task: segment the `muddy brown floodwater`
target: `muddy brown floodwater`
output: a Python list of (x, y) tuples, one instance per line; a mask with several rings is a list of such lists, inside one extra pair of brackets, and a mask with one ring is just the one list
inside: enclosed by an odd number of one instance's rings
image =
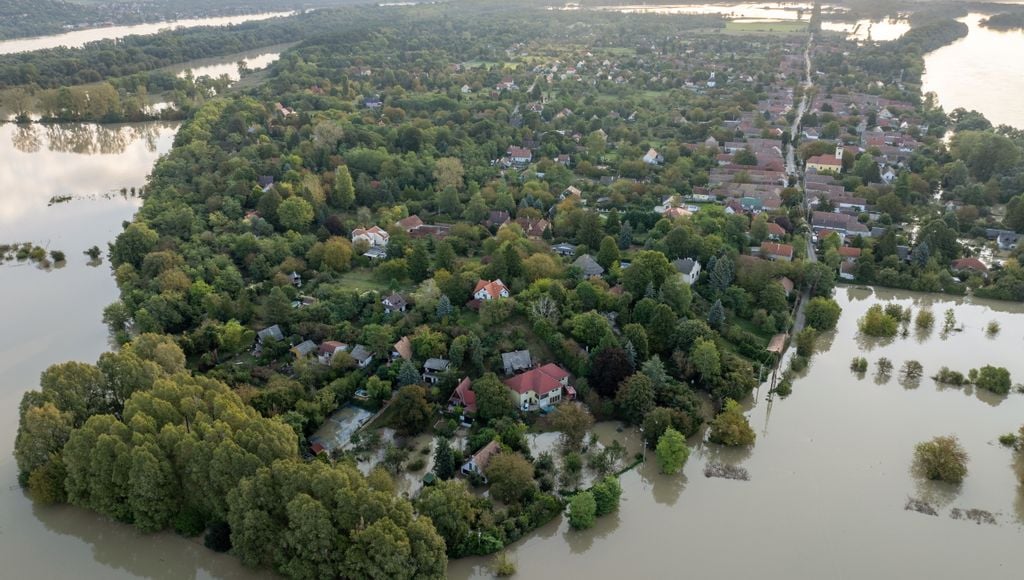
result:
[[(592, 530), (574, 533), (561, 518), (510, 548), (522, 578), (596, 579), (601, 578), (758, 578), (788, 580), (795, 578), (1019, 578), (1024, 566), (1024, 493), (1018, 479), (1022, 464), (995, 439), (1024, 425), (1024, 395), (997, 396), (968, 389), (942, 387), (925, 377), (918, 386), (900, 384), (896, 376), (880, 384), (875, 381), (875, 361), (884, 355), (898, 368), (908, 359), (919, 360), (928, 376), (944, 366), (963, 371), (986, 364), (1007, 366), (1017, 382), (1024, 381), (1024, 305), (976, 300), (967, 301), (879, 289), (840, 287), (836, 296), (844, 311), (837, 330), (820, 338), (820, 349), (806, 375), (795, 381), (791, 397), (769, 401), (763, 389), (746, 407), (759, 439), (753, 448), (741, 452), (691, 440), (695, 449), (681, 477), (660, 475), (651, 452), (642, 468), (623, 475), (624, 497), (619, 513), (600, 519)], [(919, 481), (909, 471), (914, 444), (941, 434), (956, 434), (970, 454), (969, 475), (959, 488)], [(928, 304), (937, 317), (936, 327), (930, 335), (871, 342), (858, 337), (856, 321), (873, 303), (895, 301), (916, 310)], [(451, 562), (448, 575), (456, 579), (489, 577), (488, 558)], [(703, 470), (710, 461), (746, 468), (750, 481), (706, 478)], [(963, 330), (941, 337), (943, 312), (952, 307)], [(934, 517), (903, 509), (911, 496), (931, 504), (939, 515)], [(863, 379), (848, 370), (853, 356), (865, 356), (872, 364)], [(963, 516), (971, 509), (993, 513), (996, 524), (977, 523)], [(984, 330), (990, 320), (999, 320), (1002, 330), (990, 339)]]

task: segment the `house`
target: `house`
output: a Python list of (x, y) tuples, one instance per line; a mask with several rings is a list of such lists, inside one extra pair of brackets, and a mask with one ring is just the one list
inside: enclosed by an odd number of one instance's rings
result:
[(529, 369), (533, 366), (532, 357), (529, 350), (520, 350), (511, 352), (503, 353), (501, 355), (504, 371), (506, 375), (511, 375), (517, 372)]
[(779, 241), (783, 239), (786, 233), (785, 229), (776, 223), (770, 221), (767, 225), (768, 239), (775, 241)]
[(301, 275), (294, 270), (289, 276), (291, 282), (293, 286), (298, 287), (302, 287), (302, 280)]
[(762, 257), (776, 261), (792, 261), (794, 252), (793, 246), (789, 245), (766, 241), (762, 243), (760, 248)]
[(394, 293), (382, 299), (382, 303), (387, 313), (405, 312), (407, 305), (407, 301), (405, 297), (398, 293)]
[(291, 348), (290, 351), (296, 358), (296, 360), (300, 360), (304, 359), (318, 350), (317, 344), (310, 340), (306, 340)]
[(663, 156), (658, 153), (654, 148), (650, 148), (646, 154), (642, 158), (643, 162), (652, 165), (656, 165), (661, 164), (664, 160)]
[(861, 249), (847, 246), (841, 246), (836, 250), (844, 262), (855, 262), (861, 255)]
[(532, 160), (532, 153), (529, 149), (521, 147), (511, 146), (507, 149), (506, 154), (510, 159), (513, 164), (523, 166), (529, 164)]
[(400, 358), (406, 360), (412, 360), (412, 350), (411, 341), (408, 336), (404, 336), (393, 345), (392, 358), (395, 359)]
[(318, 348), (318, 359), (321, 364), (329, 365), (333, 359), (334, 355), (339, 352), (343, 352), (347, 350), (348, 346), (344, 343), (337, 341), (324, 341)]
[(806, 163), (807, 170), (813, 170), (819, 173), (831, 172), (840, 173), (842, 168), (842, 162), (833, 155), (820, 155), (810, 157)]
[(257, 333), (257, 343), (263, 345), (267, 340), (280, 341), (284, 340), (284, 336), (280, 326), (276, 324), (261, 330)]
[(988, 267), (977, 258), (961, 258), (953, 261), (950, 266), (952, 271), (956, 273), (976, 273), (985, 276), (988, 272)]
[(575, 255), (576, 248), (574, 245), (566, 243), (561, 243), (552, 247), (552, 250), (559, 255), (565, 257), (571, 257)]
[(566, 398), (574, 398), (575, 392), (569, 388), (568, 382), (569, 372), (554, 363), (549, 363), (542, 366), (511, 377), (503, 381), (507, 388), (511, 390), (520, 408), (526, 410), (533, 406), (546, 407), (563, 401), (563, 391)]
[(487, 219), (484, 223), (485, 226), (489, 228), (494, 227), (499, 227), (509, 222), (510, 220), (510, 215), (507, 211), (499, 210), (490, 211)]
[(369, 228), (357, 228), (352, 231), (351, 237), (353, 243), (360, 241), (365, 241), (372, 247), (386, 247), (390, 237), (388, 232), (377, 226), (373, 226)]
[(354, 347), (350, 354), (360, 368), (366, 368), (372, 361), (373, 355), (366, 346), (359, 344)]
[(437, 384), (441, 379), (440, 375), (446, 371), (450, 365), (450, 361), (439, 358), (430, 358), (425, 361), (423, 368), (424, 371), (422, 376), (425, 382), (432, 384)]
[(473, 292), (474, 299), (483, 301), (509, 297), (510, 293), (508, 289), (500, 279), (492, 281), (484, 280), (479, 280)]
[(472, 93), (472, 89), (469, 85), (465, 84), (460, 88), (460, 92), (463, 94), (470, 94)]
[(698, 280), (701, 270), (700, 262), (689, 257), (685, 259), (677, 259), (671, 263), (679, 274), (683, 282), (692, 286)]
[(418, 215), (411, 215), (396, 222), (395, 225), (407, 232), (410, 232), (424, 225), (424, 223)]
[(996, 239), (999, 250), (1007, 251), (1015, 249), (1018, 247), (1021, 235), (1014, 232), (1001, 232)]
[(787, 297), (791, 295), (795, 287), (794, 282), (789, 278), (784, 276), (776, 280), (776, 281), (784, 290)]
[(465, 377), (459, 383), (449, 401), (449, 406), (459, 406), (463, 408), (466, 413), (476, 414), (477, 409), (476, 396), (472, 389), (472, 384), (469, 378)]
[(550, 229), (551, 225), (549, 221), (543, 218), (535, 219), (527, 218), (524, 217), (516, 219), (516, 223), (522, 228), (528, 239), (541, 239), (546, 231)]
[(840, 263), (839, 270), (839, 279), (851, 281), (856, 278), (856, 266), (855, 262), (849, 261), (844, 261)]
[(588, 254), (581, 255), (573, 262), (573, 266), (578, 267), (585, 278), (600, 276), (606, 271), (601, 265), (597, 263), (595, 259)]
[(582, 191), (574, 186), (569, 186), (564, 190), (562, 191), (559, 197), (560, 202), (570, 198), (573, 198), (581, 200), (582, 196)]
[(461, 468), (461, 472), (467, 476), (475, 474), (483, 478), (486, 483), (485, 471), (492, 457), (500, 452), (501, 448), (497, 441), (491, 441), (472, 456)]
[(567, 167), (571, 164), (571, 156), (567, 154), (562, 154), (555, 157), (555, 162), (564, 166)]

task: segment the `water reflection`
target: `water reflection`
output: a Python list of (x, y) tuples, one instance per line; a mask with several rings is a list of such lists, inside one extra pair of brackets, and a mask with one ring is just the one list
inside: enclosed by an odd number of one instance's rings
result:
[(619, 527), (620, 521), (620, 511), (616, 511), (605, 515), (597, 519), (593, 527), (585, 531), (580, 531), (569, 529), (565, 531), (563, 536), (571, 554), (583, 554), (589, 551), (593, 545), (595, 541), (609, 536)]
[[(659, 505), (674, 506), (686, 488), (688, 480), (685, 474), (667, 475), (662, 473), (652, 454), (652, 460), (645, 463), (638, 468), (641, 480), (647, 485), (653, 499)], [(629, 509), (627, 505), (621, 509)]]

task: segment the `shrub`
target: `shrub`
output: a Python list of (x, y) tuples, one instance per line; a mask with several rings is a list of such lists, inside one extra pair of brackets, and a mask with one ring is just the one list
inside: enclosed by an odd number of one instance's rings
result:
[(967, 474), (967, 467), (968, 455), (955, 436), (939, 436), (930, 441), (917, 444), (914, 455), (914, 468), (922, 475), (930, 480), (937, 480), (952, 483), (960, 483)]
[(756, 436), (747, 419), (743, 414), (741, 407), (736, 401), (727, 398), (723, 409), (711, 423), (710, 441), (728, 446), (742, 446), (754, 443)]
[(495, 556), (493, 566), (493, 572), (495, 576), (500, 577), (512, 576), (516, 573), (517, 569), (515, 562), (510, 558), (506, 552), (502, 551)]
[(597, 505), (593, 493), (586, 491), (575, 495), (570, 501), (568, 506), (569, 514), (569, 523), (572, 528), (578, 530), (586, 529), (592, 527), (596, 518)]
[(881, 306), (876, 304), (870, 307), (865, 315), (858, 322), (858, 328), (864, 335), (875, 337), (894, 337), (897, 333), (899, 320), (883, 310)]
[(809, 363), (807, 357), (796, 355), (791, 358), (790, 363), (790, 367), (792, 371), (796, 372), (800, 372), (806, 369)]
[(670, 427), (660, 436), (656, 449), (656, 455), (663, 473), (670, 474), (675, 474), (684, 466), (690, 454), (690, 450), (686, 444), (685, 439), (682, 434)]
[(994, 320), (989, 322), (986, 328), (986, 334), (991, 337), (992, 337), (999, 333), (1001, 329), (1000, 324)]
[(809, 358), (813, 355), (815, 343), (817, 338), (817, 330), (814, 328), (809, 326), (800, 331), (795, 338), (797, 354), (800, 356)]
[(923, 309), (918, 311), (918, 313), (915, 322), (917, 328), (924, 330), (932, 328), (934, 324), (934, 314), (929, 310)]
[(852, 359), (850, 367), (852, 371), (858, 373), (865, 373), (868, 367), (868, 362), (866, 358), (862, 357), (856, 357)]
[(835, 327), (841, 315), (842, 309), (833, 299), (824, 297), (815, 297), (808, 303), (805, 314), (808, 325), (820, 330), (831, 330)]
[(207, 526), (203, 515), (200, 511), (193, 508), (186, 508), (181, 511), (173, 518), (172, 523), (175, 532), (185, 537), (195, 537), (201, 534)]
[(1001, 395), (1005, 395), (1009, 393), (1011, 386), (1011, 380), (1009, 372), (1006, 368), (1000, 367), (994, 367), (990, 365), (986, 365), (978, 370), (977, 378), (974, 382), (978, 387)]
[(423, 469), (426, 465), (426, 459), (420, 457), (407, 464), (406, 469), (409, 471), (419, 471)]
[(619, 506), (622, 490), (619, 480), (614, 476), (609, 475), (593, 485), (591, 491), (596, 503), (596, 516), (602, 516), (616, 510)]
[(965, 376), (961, 372), (951, 370), (947, 367), (942, 367), (935, 376), (931, 377), (937, 382), (952, 385), (959, 386), (964, 385), (967, 381)]
[(1003, 445), (1009, 447), (1013, 447), (1017, 445), (1018, 439), (1017, 434), (1013, 433), (1007, 433), (999, 436), (999, 443)]

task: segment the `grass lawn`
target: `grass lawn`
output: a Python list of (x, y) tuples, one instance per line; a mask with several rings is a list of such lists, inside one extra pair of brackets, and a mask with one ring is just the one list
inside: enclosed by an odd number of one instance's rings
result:
[[(355, 289), (361, 292), (370, 291), (375, 291), (383, 293), (390, 291), (389, 285), (379, 280), (374, 274), (373, 268), (358, 268), (343, 275), (339, 281), (343, 285)], [(404, 285), (400, 290), (405, 289)]]

